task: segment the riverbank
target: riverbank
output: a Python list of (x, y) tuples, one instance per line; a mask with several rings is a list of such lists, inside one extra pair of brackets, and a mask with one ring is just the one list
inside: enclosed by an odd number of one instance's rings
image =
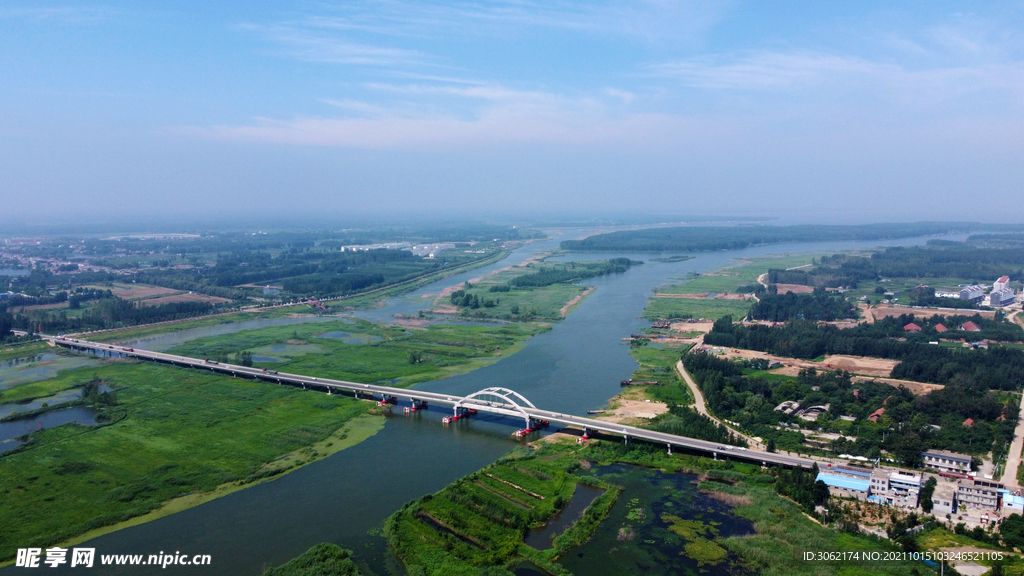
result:
[[(66, 425), (33, 433), (26, 444), (0, 456), (0, 485), (5, 486), (5, 498), (0, 499), (0, 522), (6, 527), (0, 539), (0, 558), (11, 559), (17, 547), (28, 542), (42, 546), (83, 539), (85, 534), (103, 532), (164, 516), (284, 473), (345, 447), (344, 427), (373, 408), (372, 404), (349, 398), (308, 393), (299, 390), (172, 367), (117, 360), (100, 367), (69, 371), (61, 376), (65, 384), (77, 381), (101, 382), (117, 392), (116, 405), (107, 407), (109, 424), (98, 426)], [(351, 430), (353, 440), (371, 436), (371, 428), (362, 423)]]
[[(159, 508), (148, 513), (119, 523), (94, 529), (54, 545), (66, 548), (123, 529), (153, 521), (194, 507), (277, 478), (354, 446), (376, 434), (383, 428), (385, 420), (382, 416), (369, 414), (354, 418), (326, 438), (308, 447), (293, 451), (264, 466), (263, 471), (270, 472), (263, 477), (249, 482), (232, 482), (217, 486), (214, 490), (190, 494), (172, 499)], [(9, 560), (0, 564), (0, 567), (11, 564)]]

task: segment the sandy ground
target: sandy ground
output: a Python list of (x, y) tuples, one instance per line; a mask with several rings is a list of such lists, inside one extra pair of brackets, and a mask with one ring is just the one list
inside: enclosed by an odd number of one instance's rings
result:
[(684, 333), (689, 332), (701, 332), (706, 333), (710, 332), (713, 326), (713, 322), (695, 322), (691, 323), (687, 322), (680, 322), (669, 325), (671, 330)]
[(756, 351), (730, 348), (720, 348), (725, 353), (720, 355), (730, 359), (741, 358), (749, 359), (764, 358), (772, 362), (779, 362), (786, 364), (788, 368), (814, 368), (822, 370), (844, 370), (857, 374), (878, 377), (887, 377), (898, 362), (894, 360), (838, 355), (827, 356), (822, 362), (817, 362), (793, 358), (780, 357)]
[(560, 309), (560, 313), (561, 317), (566, 317), (568, 314), (571, 307), (575, 305), (591, 293), (597, 288), (594, 287), (589, 287), (581, 294), (577, 296), (572, 299), (565, 305)]
[(229, 299), (218, 297), (192, 293), (184, 293), (166, 296), (146, 299), (141, 301), (142, 306), (154, 306), (171, 303), (192, 302), (207, 302), (215, 304), (220, 303), (230, 302)]
[(917, 308), (879, 304), (869, 310), (864, 316), (872, 316), (876, 319), (879, 319), (906, 314), (912, 314), (917, 317), (922, 318), (930, 318), (938, 315), (942, 316), (961, 315), (972, 316), (970, 315), (978, 314), (985, 318), (993, 318), (996, 311), (968, 310), (938, 309), (934, 308)]
[(887, 378), (898, 361), (865, 357), (838, 355), (828, 356), (821, 362), (774, 356), (760, 352), (740, 349), (724, 349), (726, 358), (765, 358), (772, 362), (780, 362), (786, 365), (771, 372), (796, 377), (802, 368), (813, 368), (826, 371), (843, 370), (853, 373), (852, 382), (875, 380), (897, 387), (903, 386), (916, 396), (922, 396), (945, 387), (941, 385)]
[(625, 420), (634, 418), (651, 419), (668, 412), (668, 406), (664, 403), (652, 401), (621, 399), (623, 398), (616, 397), (611, 401), (619, 406), (595, 417), (596, 419), (616, 423), (623, 423)]
[(132, 284), (115, 282), (112, 287), (94, 285), (86, 286), (88, 288), (102, 290), (110, 289), (115, 296), (124, 299), (137, 299), (176, 294), (181, 291), (168, 288), (141, 284)]
[[(653, 296), (657, 298), (672, 298), (695, 299), (709, 299), (710, 293), (684, 294), (676, 294), (658, 293)], [(712, 299), (739, 300), (747, 301), (752, 298), (752, 294), (716, 293)]]
[(887, 378), (878, 378), (862, 376), (853, 376), (852, 381), (856, 383), (871, 380), (891, 385), (894, 387), (906, 387), (914, 396), (921, 396), (926, 395), (936, 390), (944, 388), (943, 385), (924, 383), (906, 380)]
[(813, 287), (809, 286), (794, 284), (776, 284), (777, 289), (779, 294), (784, 294), (788, 293), (801, 294), (813, 293), (814, 289)]

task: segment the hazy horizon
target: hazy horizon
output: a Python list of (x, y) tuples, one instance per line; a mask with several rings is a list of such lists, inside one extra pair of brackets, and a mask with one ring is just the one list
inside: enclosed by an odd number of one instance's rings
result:
[(1024, 41), (1019, 24), (1024, 6), (1014, 1), (964, 7), (950, 2), (910, 8), (875, 2), (857, 4), (617, 1), (593, 3), (531, 2), (431, 3), (425, 2), (300, 3), (287, 8), (267, 3), (10, 2), (0, 9), (0, 71), (6, 87), (0, 94), (0, 227), (86, 223), (144, 227), (156, 222), (351, 220), (427, 218), (488, 219), (632, 218), (674, 214), (778, 218), (777, 223), (854, 223), (935, 220), (1018, 222), (1024, 206)]

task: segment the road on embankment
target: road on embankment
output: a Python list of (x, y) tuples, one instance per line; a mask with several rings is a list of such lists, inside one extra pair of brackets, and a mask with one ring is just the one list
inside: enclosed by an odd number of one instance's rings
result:
[(757, 449), (747, 449), (686, 437), (545, 410), (528, 405), (486, 401), (481, 398), (465, 397), (447, 394), (336, 380), (223, 363), (145, 350), (64, 337), (44, 336), (51, 344), (73, 349), (93, 350), (112, 355), (155, 361), (177, 366), (201, 369), (237, 377), (243, 377), (333, 392), (348, 392), (358, 396), (406, 398), (410, 400), (472, 409), (517, 418), (542, 420), (582, 430), (587, 433), (594, 431), (623, 437), (627, 440), (640, 439), (672, 447), (688, 449), (713, 455), (738, 459), (766, 465), (771, 464), (809, 468), (814, 464), (812, 460), (794, 456), (768, 452)]

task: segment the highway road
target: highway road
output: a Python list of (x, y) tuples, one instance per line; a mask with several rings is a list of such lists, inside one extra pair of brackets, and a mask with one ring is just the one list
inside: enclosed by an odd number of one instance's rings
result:
[(466, 397), (416, 390), (336, 380), (236, 365), (134, 348), (129, 348), (68, 337), (40, 336), (54, 344), (72, 349), (93, 350), (123, 357), (131, 357), (236, 376), (329, 391), (349, 392), (359, 397), (393, 397), (426, 402), (430, 404), (466, 408), (523, 419), (542, 420), (591, 433), (596, 432), (624, 437), (626, 441), (640, 439), (665, 445), (671, 448), (680, 448), (712, 454), (715, 458), (726, 457), (767, 465), (779, 465), (810, 468), (813, 464), (812, 460), (754, 449), (748, 449), (681, 436), (540, 409), (512, 399), (491, 394), (470, 395)]

